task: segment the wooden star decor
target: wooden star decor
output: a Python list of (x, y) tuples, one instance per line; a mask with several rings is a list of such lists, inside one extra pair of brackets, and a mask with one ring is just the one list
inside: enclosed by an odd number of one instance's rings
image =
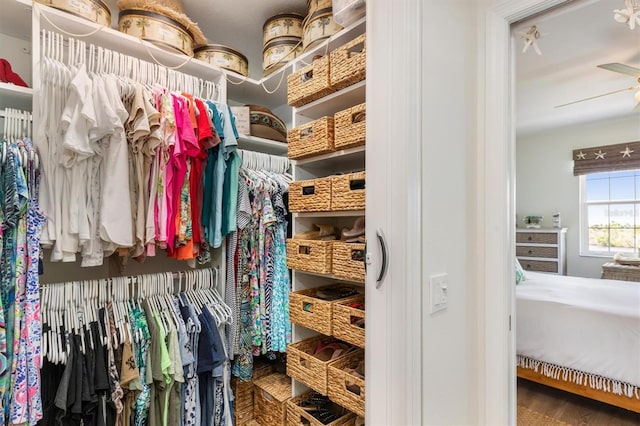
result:
[(576, 149), (572, 153), (572, 157), (574, 168), (574, 175), (608, 172), (626, 170), (640, 169), (640, 155), (636, 155), (635, 152), (640, 152), (640, 141), (625, 143)]
[(579, 160), (585, 160), (586, 158), (586, 154), (581, 151), (580, 152), (580, 153), (576, 155), (578, 161)]
[(595, 153), (595, 159), (604, 159), (606, 154), (606, 152), (603, 153), (600, 149), (599, 151)]
[(631, 153), (636, 152), (633, 150), (631, 150), (627, 145), (624, 151), (620, 151), (621, 154), (623, 154), (622, 157), (631, 157)]

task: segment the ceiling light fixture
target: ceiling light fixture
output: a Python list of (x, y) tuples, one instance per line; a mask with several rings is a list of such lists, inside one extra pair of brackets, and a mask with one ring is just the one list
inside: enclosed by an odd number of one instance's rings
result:
[(626, 8), (622, 9), (618, 9), (614, 10), (614, 19), (618, 22), (628, 24), (631, 30), (635, 29), (636, 25), (640, 26), (640, 0), (625, 0), (624, 4)]
[(522, 52), (525, 53), (531, 45), (535, 51), (538, 55), (542, 54), (541, 50), (538, 45), (536, 41), (542, 37), (542, 36), (547, 34), (542, 34), (538, 29), (536, 25), (532, 25), (526, 32), (520, 32), (518, 33), (524, 41), (524, 46)]

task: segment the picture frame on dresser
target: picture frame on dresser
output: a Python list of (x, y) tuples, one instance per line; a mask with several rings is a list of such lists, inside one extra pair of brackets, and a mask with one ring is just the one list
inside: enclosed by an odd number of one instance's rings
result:
[(567, 275), (566, 233), (568, 228), (518, 228), (516, 231), (516, 255), (522, 266), (525, 271), (531, 271), (542, 272), (561, 275)]

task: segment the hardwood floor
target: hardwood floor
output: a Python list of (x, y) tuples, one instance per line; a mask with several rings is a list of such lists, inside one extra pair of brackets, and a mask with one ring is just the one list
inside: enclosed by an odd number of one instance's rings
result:
[(605, 404), (519, 378), (518, 383), (517, 404), (542, 413), (556, 420), (562, 421), (574, 426), (589, 425), (597, 425), (634, 426), (640, 425), (640, 413), (636, 413)]

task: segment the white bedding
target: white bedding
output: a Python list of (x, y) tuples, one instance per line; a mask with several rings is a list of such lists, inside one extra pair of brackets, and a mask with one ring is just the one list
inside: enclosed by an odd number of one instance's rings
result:
[(517, 354), (541, 361), (609, 378), (640, 387), (640, 283), (611, 280), (593, 279), (527, 272), (525, 281), (516, 287), (517, 309), (517, 321), (516, 332)]

